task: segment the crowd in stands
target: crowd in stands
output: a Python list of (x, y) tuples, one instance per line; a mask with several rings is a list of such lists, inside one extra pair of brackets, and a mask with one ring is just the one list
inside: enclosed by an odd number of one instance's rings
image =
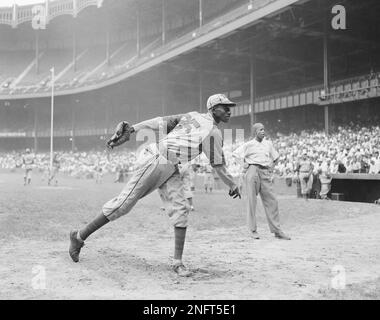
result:
[[(136, 162), (136, 157), (135, 153), (131, 151), (121, 152), (115, 152), (111, 154), (106, 152), (92, 151), (88, 152), (57, 152), (55, 155), (59, 162), (59, 172), (77, 178), (94, 178), (96, 173), (96, 172), (109, 173), (115, 173), (121, 170), (128, 171), (133, 170)], [(8, 153), (0, 154), (0, 168), (7, 169), (14, 171), (18, 168), (22, 168), (23, 164), (22, 159), (23, 153), (17, 152)], [(34, 166), (38, 171), (43, 172), (48, 171), (50, 164), (50, 153), (37, 153), (35, 156)]]
[[(122, 183), (126, 181), (127, 177), (136, 169), (137, 163), (138, 153), (132, 150), (114, 151), (110, 153), (106, 151), (68, 152), (56, 152), (54, 154), (59, 163), (58, 171), (62, 175), (73, 177), (79, 179), (94, 179), (98, 182), (101, 182), (104, 175), (109, 174), (114, 175), (114, 182), (118, 182)], [(14, 172), (18, 169), (24, 169), (23, 158), (24, 152), (13, 152), (11, 153), (0, 153), (0, 169), (5, 169)], [(39, 172), (43, 174), (43, 179), (48, 176), (50, 164), (50, 152), (35, 154), (33, 167), (35, 172)], [(202, 155), (195, 160), (192, 167), (198, 174), (202, 175), (210, 169), (207, 158)], [(231, 171), (237, 177), (240, 173), (237, 167), (233, 171), (234, 165), (230, 165)]]
[(281, 156), (275, 168), (276, 173), (281, 176), (285, 175), (296, 170), (297, 162), (305, 152), (313, 165), (315, 174), (323, 169), (333, 173), (360, 173), (377, 174), (380, 170), (380, 160), (379, 156), (380, 148), (380, 126), (365, 127), (351, 126), (339, 126), (336, 131), (328, 135), (321, 131), (304, 131), (299, 134), (281, 135), (273, 140), (275, 148), (277, 149)]
[[(274, 169), (275, 176), (294, 180), (297, 175), (297, 165), (302, 156), (306, 155), (313, 165), (313, 175), (324, 174), (328, 176), (335, 173), (355, 173), (376, 174), (380, 173), (380, 126), (362, 127), (353, 126), (338, 127), (336, 131), (327, 136), (323, 131), (303, 131), (297, 134), (282, 135), (278, 134), (272, 137), (274, 147), (278, 150), (280, 157)], [(116, 174), (118, 182), (123, 182), (123, 176), (133, 171), (136, 165), (137, 153), (132, 150), (121, 149), (110, 153), (106, 151), (72, 152), (57, 152), (60, 165), (59, 172), (77, 178), (94, 178), (98, 174)], [(22, 152), (0, 153), (0, 168), (4, 169), (15, 170), (22, 167)], [(235, 144), (224, 147), (227, 166), (233, 176), (239, 177), (243, 170), (241, 163), (232, 156), (233, 150), (239, 146)], [(50, 153), (37, 153), (35, 159), (35, 167), (42, 172), (48, 170), (50, 161)], [(203, 154), (194, 160), (194, 167), (201, 173), (206, 170), (208, 160)]]

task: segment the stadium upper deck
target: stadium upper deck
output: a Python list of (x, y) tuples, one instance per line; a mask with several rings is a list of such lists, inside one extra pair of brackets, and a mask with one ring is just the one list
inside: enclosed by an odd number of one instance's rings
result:
[[(32, 6), (0, 8), (0, 36), (2, 40), (0, 47), (3, 62), (16, 51), (29, 51), (23, 60), (7, 64), (10, 69), (3, 73), (0, 83), (0, 98), (40, 97), (49, 95), (46, 88), (50, 83), (49, 69), (54, 65), (58, 72), (57, 87), (57, 94), (66, 94), (99, 88), (122, 80), (200, 46), (209, 43), (216, 38), (258, 21), (258, 18), (282, 9), (291, 3), (307, 1), (287, 0), (215, 0), (199, 1), (169, 0), (155, 1), (149, 0), (139, 1), (58, 0), (53, 2), (46, 1), (40, 5), (46, 8), (46, 29), (36, 29)], [(125, 50), (123, 58), (115, 63), (114, 58), (123, 47)], [(17, 64), (16, 70), (11, 69)]]
[[(337, 2), (332, 0), (187, 0), (140, 1), (58, 0), (53, 2), (42, 2), (48, 8), (46, 18), (48, 22), (46, 29), (35, 30), (32, 26), (32, 6), (0, 8), (0, 98), (9, 99), (49, 96), (50, 68), (55, 65), (57, 95), (75, 93), (102, 88), (161, 66), (165, 63), (181, 69), (181, 82), (191, 82), (200, 69), (212, 76), (217, 76), (224, 85), (245, 92), (249, 78), (251, 47), (255, 47), (257, 97), (323, 84), (323, 50), (324, 20), (332, 19), (331, 8)], [(345, 6), (348, 16), (348, 30), (329, 30), (330, 43), (331, 81), (365, 75), (378, 69), (379, 62), (377, 58), (379, 52), (377, 19), (376, 14), (379, 10), (379, 1), (369, 0), (361, 2), (347, 0), (338, 2)]]

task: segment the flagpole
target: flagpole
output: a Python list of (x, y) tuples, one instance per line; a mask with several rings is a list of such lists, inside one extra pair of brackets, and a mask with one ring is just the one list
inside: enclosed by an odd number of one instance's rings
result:
[(54, 121), (54, 84), (55, 86), (54, 80), (55, 82), (54, 75), (55, 77), (54, 71), (54, 67), (50, 69), (50, 70), (52, 74), (51, 81), (51, 126), (50, 145), (50, 175), (52, 175), (53, 169), (53, 139)]

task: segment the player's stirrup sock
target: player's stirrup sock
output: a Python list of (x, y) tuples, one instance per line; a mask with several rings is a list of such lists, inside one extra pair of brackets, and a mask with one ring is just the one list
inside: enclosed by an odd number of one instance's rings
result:
[(78, 234), (80, 238), (80, 239), (85, 240), (87, 239), (87, 237), (100, 228), (109, 222), (110, 222), (106, 216), (102, 213), (99, 215), (91, 222), (82, 229), (80, 230)]
[(186, 228), (175, 227), (174, 229), (175, 237), (175, 244), (174, 259), (177, 260), (181, 260), (182, 258), (186, 234)]

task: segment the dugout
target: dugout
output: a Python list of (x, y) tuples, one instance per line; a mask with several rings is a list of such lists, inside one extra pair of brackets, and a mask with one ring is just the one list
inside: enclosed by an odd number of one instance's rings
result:
[(372, 203), (376, 200), (380, 198), (380, 174), (332, 174), (331, 190), (331, 194), (336, 193), (343, 193), (345, 201), (360, 202), (367, 202)]

